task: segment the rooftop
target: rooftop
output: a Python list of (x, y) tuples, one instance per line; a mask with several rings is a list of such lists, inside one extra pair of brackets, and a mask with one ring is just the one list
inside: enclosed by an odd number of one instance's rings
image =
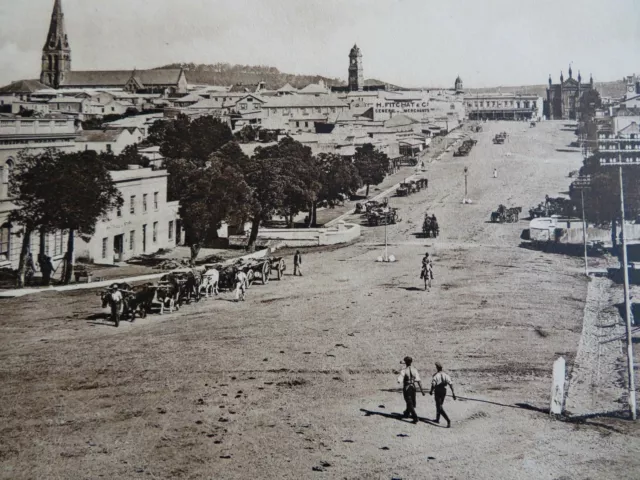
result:
[(43, 84), (38, 80), (20, 80), (7, 85), (0, 88), (0, 94), (15, 93), (32, 93), (38, 90), (47, 88), (47, 86)]
[(273, 97), (268, 98), (263, 107), (268, 108), (315, 107), (346, 107), (349, 105), (335, 96), (329, 95), (316, 96), (300, 95), (285, 95), (287, 96)]
[(113, 85), (124, 86), (134, 75), (144, 86), (163, 85), (173, 85), (178, 83), (182, 69), (159, 69), (157, 70), (123, 70), (95, 71), (71, 71), (67, 73), (66, 78), (62, 81), (62, 86), (84, 86), (89, 87), (103, 85)]
[(113, 142), (117, 141), (119, 137), (125, 130), (124, 128), (113, 128), (115, 129), (95, 130), (86, 130), (82, 131), (80, 135), (76, 140), (78, 142), (101, 143), (104, 142)]
[(139, 169), (126, 170), (110, 171), (111, 176), (114, 182), (121, 182), (142, 179), (149, 178), (166, 177), (170, 174), (165, 170), (154, 170), (150, 168), (137, 168)]

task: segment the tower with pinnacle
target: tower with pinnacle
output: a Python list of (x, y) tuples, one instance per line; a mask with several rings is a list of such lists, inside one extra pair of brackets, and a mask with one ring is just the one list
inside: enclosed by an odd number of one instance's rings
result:
[(66, 75), (71, 69), (71, 53), (64, 23), (64, 15), (62, 9), (61, 0), (55, 0), (49, 30), (42, 54), (42, 64), (40, 82), (53, 88), (58, 88), (64, 80)]
[(358, 46), (354, 44), (354, 45), (350, 52), (349, 57), (350, 61), (349, 68), (349, 91), (362, 91), (364, 86), (364, 79), (362, 61), (362, 54)]

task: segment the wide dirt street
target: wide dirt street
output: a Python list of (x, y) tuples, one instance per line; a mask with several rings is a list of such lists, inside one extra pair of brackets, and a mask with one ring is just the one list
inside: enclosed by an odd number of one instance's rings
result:
[[(290, 256), (285, 280), (251, 287), (245, 303), (232, 303), (229, 292), (161, 317), (157, 314), (116, 328), (99, 316), (102, 312), (95, 291), (36, 295), (2, 302), (0, 353), (0, 477), (10, 479), (134, 479), (138, 478), (279, 479), (321, 478), (590, 479), (637, 478), (640, 465), (638, 427), (623, 419), (582, 417), (571, 420), (552, 420), (548, 415), (553, 360), (564, 355), (569, 374), (580, 340), (587, 285), (580, 259), (520, 248), (520, 235), (528, 221), (505, 225), (487, 223), (498, 204), (523, 207), (523, 218), (530, 207), (569, 188), (568, 172), (581, 166), (580, 153), (561, 152), (575, 137), (561, 122), (529, 123), (487, 123), (469, 157), (453, 158), (450, 153), (428, 166), (429, 189), (405, 198), (390, 198), (404, 221), (388, 228), (390, 251), (398, 261), (384, 265), (375, 261), (383, 252), (384, 227), (363, 227), (362, 240), (348, 247), (304, 253), (304, 277), (293, 277)], [(420, 421), (416, 426), (399, 417), (405, 406), (395, 375), (405, 354), (412, 356), (428, 390), (437, 359), (453, 379), (458, 402), (447, 396), (445, 407), (453, 422), (450, 430), (433, 423), (435, 409), (432, 397), (417, 396)], [(423, 292), (419, 278), (421, 258), (427, 250), (434, 255), (435, 284), (431, 292)], [(442, 234), (437, 240), (418, 237), (426, 210), (437, 214)], [(464, 194), (463, 166), (469, 166), (469, 205), (460, 204)], [(492, 136), (503, 129), (510, 134), (505, 145), (492, 145)], [(619, 375), (601, 382), (620, 382)], [(496, 167), (500, 178), (491, 178)]]

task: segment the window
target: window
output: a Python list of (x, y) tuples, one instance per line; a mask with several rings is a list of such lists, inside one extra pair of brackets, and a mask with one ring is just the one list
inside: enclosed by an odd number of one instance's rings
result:
[(300, 122), (298, 121), (296, 121), (296, 127), (300, 127)]
[(2, 227), (0, 230), (0, 260), (10, 260), (10, 227)]
[(106, 144), (106, 150), (109, 154), (110, 152), (111, 154), (112, 150), (111, 144)]
[(135, 195), (134, 195), (130, 197), (130, 214), (135, 214)]
[(143, 212), (146, 213), (147, 211), (147, 199), (148, 195), (147, 194), (143, 194), (142, 203)]
[(117, 218), (122, 217), (122, 210), (120, 206), (118, 206), (116, 212)]
[(157, 210), (158, 210), (159, 206), (159, 192), (154, 192), (154, 209)]
[(172, 241), (173, 237), (173, 233), (174, 223), (173, 221), (169, 221), (168, 224), (168, 237), (169, 241)]
[(61, 231), (56, 231), (54, 234), (54, 256), (57, 256), (62, 255), (64, 246), (64, 233)]
[(308, 127), (309, 126), (309, 122), (305, 122), (305, 127)]
[(247, 110), (247, 103), (241, 103), (240, 105), (240, 109), (243, 110)]
[(152, 239), (153, 243), (157, 243), (158, 229), (158, 222), (154, 222), (153, 225)]
[(103, 238), (102, 241), (102, 259), (106, 259), (107, 257), (108, 238)]
[(133, 229), (131, 232), (130, 230), (129, 245), (130, 251), (133, 252), (135, 251), (135, 232)]

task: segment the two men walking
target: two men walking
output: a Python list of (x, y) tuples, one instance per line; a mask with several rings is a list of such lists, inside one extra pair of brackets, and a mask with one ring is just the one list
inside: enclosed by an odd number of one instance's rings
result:
[[(425, 394), (423, 390), (419, 373), (416, 368), (412, 366), (412, 358), (407, 356), (404, 360), (405, 367), (401, 372), (397, 380), (398, 382), (403, 384), (403, 395), (406, 405), (403, 415), (405, 418), (411, 417), (414, 424), (418, 423), (418, 416), (416, 412), (416, 400), (417, 386), (424, 397)], [(437, 371), (433, 376), (431, 384), (430, 396), (435, 393), (436, 413), (435, 423), (439, 423), (441, 415), (447, 422), (447, 428), (449, 428), (451, 423), (449, 418), (443, 408), (444, 401), (446, 397), (446, 386), (450, 387), (453, 399), (456, 400), (456, 398), (450, 376), (443, 371), (440, 361), (435, 364)]]

